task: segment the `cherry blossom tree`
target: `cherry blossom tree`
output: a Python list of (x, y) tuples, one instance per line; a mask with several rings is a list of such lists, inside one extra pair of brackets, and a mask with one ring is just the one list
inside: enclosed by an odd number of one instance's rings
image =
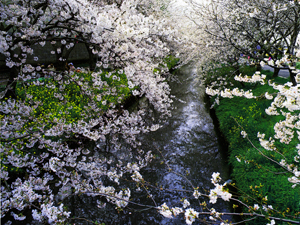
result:
[[(274, 82), (265, 82), (266, 76), (257, 72), (252, 76), (242, 76), (244, 75), (235, 76), (235, 81), (250, 83), (256, 83), (258, 82), (263, 85), (269, 84), (274, 89), (274, 93), (270, 94), (269, 92), (259, 96), (255, 95), (251, 90), (245, 91), (236, 87), (234, 88), (225, 88), (224, 86), (214, 83), (206, 88), (206, 93), (211, 96), (215, 96), (216, 104), (219, 104), (219, 99), (224, 98), (245, 98), (252, 99), (265, 98), (272, 101), (269, 107), (264, 110), (268, 116), (276, 116), (280, 115), (285, 118), (274, 124), (274, 135), (269, 137), (260, 131), (257, 132), (257, 139), (259, 140), (260, 146), (256, 146), (249, 137), (246, 130), (239, 124), (238, 124), (241, 130), (241, 136), (247, 140), (251, 145), (260, 155), (273, 163), (278, 167), (278, 171), (284, 171), (289, 174), (288, 180), (291, 184), (291, 188), (299, 188), (300, 180), (299, 166), (300, 146), (297, 142), (295, 146), (295, 139), (300, 140), (299, 123), (299, 90), (298, 86), (295, 87), (291, 82), (281, 85)], [(268, 213), (276, 212), (271, 205), (261, 204), (263, 205), (256, 204), (251, 208), (255, 211), (263, 210)], [(295, 152), (293, 158), (289, 157), (284, 153), (284, 149), (279, 148), (280, 143), (293, 146)], [(238, 156), (235, 157), (239, 163), (249, 163), (248, 159), (241, 160)], [(297, 220), (293, 222), (288, 221), (292, 223), (298, 223), (299, 216), (291, 217)], [(273, 218), (273, 222), (270, 224), (275, 224), (275, 221), (280, 221), (280, 218)], [(299, 83), (299, 71), (297, 71), (297, 80)], [(244, 205), (248, 210), (249, 206)]]
[[(191, 0), (195, 12), (192, 14), (191, 19), (197, 23), (203, 32), (207, 32), (210, 36), (211, 43), (219, 50), (225, 47), (229, 47), (234, 50), (234, 57), (231, 51), (227, 51), (228, 58), (239, 59), (241, 54), (258, 63), (267, 64), (275, 69), (275, 77), (281, 69), (289, 69), (291, 62), (290, 60), (285, 61), (281, 60), (288, 53), (289, 59), (294, 56), (295, 51), (298, 47), (297, 40), (299, 33), (299, 1), (273, 1), (269, 2), (263, 1), (206, 1), (206, 4), (200, 4), (196, 1)], [(290, 78), (294, 85), (296, 85), (294, 74), (290, 69)], [(223, 50), (222, 55), (227, 54)], [(249, 62), (247, 59), (243, 62)]]
[[(162, 75), (166, 70), (163, 60), (177, 43), (183, 43), (167, 16), (144, 2), (136, 1), (109, 1), (105, 2), (48, 0), (25, 1), (6, 1), (1, 3), (1, 52), (6, 58), (6, 66), (11, 69), (11, 80), (1, 94), (0, 140), (1, 162), (1, 214), (3, 223), (10, 224), (28, 219), (52, 224), (65, 223), (72, 215), (64, 206), (64, 200), (73, 195), (84, 195), (95, 198), (100, 208), (107, 203), (113, 204), (120, 210), (131, 203), (131, 188), (122, 181), (129, 179), (141, 186), (146, 184), (141, 173), (141, 168), (145, 167), (153, 157), (151, 152), (145, 152), (140, 147), (139, 134), (157, 130), (160, 126), (157, 122), (146, 118), (145, 108), (130, 110), (124, 105), (125, 97), (121, 90), (129, 90), (132, 96), (145, 97), (149, 103), (147, 111), (156, 111), (163, 116), (170, 116), (172, 99), (169, 94), (170, 90)], [(78, 71), (64, 66), (71, 51), (79, 43), (84, 43), (89, 53), (90, 59), (95, 60), (94, 71), (87, 71), (81, 67)], [(48, 52), (56, 56), (55, 68), (43, 68), (38, 62), (34, 46), (41, 48), (50, 43), (53, 49)], [(225, 184), (219, 184), (219, 174), (215, 173), (212, 180), (215, 187), (207, 197), (213, 205), (219, 197), (227, 201), (231, 198)], [(190, 207), (187, 199), (181, 208), (172, 211), (175, 216), (180, 213), (185, 215), (187, 224), (192, 223), (201, 214), (205, 215), (216, 213), (213, 209), (201, 213)], [(165, 205), (152, 207), (162, 214), (170, 216)], [(192, 190), (196, 200), (201, 194), (196, 188)], [(32, 56), (37, 63), (29, 63)], [(118, 96), (115, 100), (111, 100), (110, 96)], [(123, 78), (123, 83), (118, 83)]]
[[(186, 16), (194, 25), (188, 27), (189, 33), (194, 35), (188, 35), (190, 39), (194, 44), (194, 55), (200, 68), (209, 68), (213, 61), (225, 65), (231, 59), (237, 59), (240, 64), (241, 60), (240, 54), (248, 55), (251, 59), (255, 59), (260, 65), (268, 64), (273, 67), (278, 69), (283, 68), (289, 69), (291, 73), (291, 81), (284, 85), (270, 84), (278, 93), (271, 95), (267, 93), (263, 96), (256, 96), (250, 91), (245, 91), (234, 87), (230, 88), (232, 84), (225, 81), (217, 87), (217, 82), (208, 82), (207, 94), (216, 96), (216, 105), (221, 98), (232, 98), (236, 96), (248, 98), (257, 98), (262, 97), (274, 100), (270, 107), (266, 109), (267, 115), (282, 115), (285, 119), (279, 122), (274, 126), (275, 136), (266, 138), (264, 134), (258, 133), (258, 138), (262, 147), (252, 145), (261, 154), (279, 166), (290, 174), (291, 188), (297, 188), (299, 183), (299, 145), (294, 146), (297, 150), (293, 159), (282, 155), (282, 160), (277, 161), (273, 158), (268, 158), (261, 149), (261, 147), (269, 151), (275, 152), (280, 155), (282, 151), (274, 147), (274, 141), (289, 145), (292, 139), (299, 139), (298, 116), (298, 91), (297, 82), (299, 82), (299, 72), (294, 66), (299, 59), (298, 50), (299, 43), (298, 36), (299, 32), (298, 25), (298, 1), (272, 1), (272, 3), (264, 1), (205, 1), (205, 3), (198, 1), (186, 1), (191, 4), (190, 11), (187, 11)], [(263, 85), (266, 77), (258, 72), (251, 76), (237, 75), (235, 79), (240, 82), (248, 82), (252, 83), (259, 82)], [(254, 210), (254, 214), (249, 214), (250, 220), (257, 216), (255, 213), (259, 208), (269, 212), (272, 206), (268, 209), (262, 205), (249, 206), (245, 203), (244, 207), (251, 211)], [(242, 136), (252, 143), (244, 129)], [(272, 218), (271, 225), (280, 220), (280, 218)], [(199, 215), (195, 212), (193, 219)], [(165, 206), (165, 210), (171, 210)], [(203, 80), (207, 79), (204, 74)], [(295, 221), (292, 223), (299, 223)]]
[[(128, 0), (99, 1), (89, 0), (35, 0), (8, 0), (0, 2), (0, 53), (6, 57), (5, 66), (10, 69), (10, 80), (1, 94), (0, 110), (1, 192), (1, 221), (10, 224), (27, 219), (52, 224), (57, 224), (71, 221), (72, 214), (64, 207), (64, 200), (71, 196), (80, 195), (96, 198), (99, 209), (107, 203), (115, 205), (120, 211), (131, 202), (132, 191), (124, 180), (143, 186), (146, 192), (151, 185), (144, 180), (141, 171), (153, 158), (152, 152), (144, 152), (140, 145), (139, 134), (154, 131), (160, 128), (159, 122), (147, 117), (146, 110), (158, 113), (163, 117), (171, 116), (171, 102), (170, 89), (164, 77), (167, 68), (163, 59), (171, 53), (178, 52), (187, 62), (191, 59), (201, 59), (202, 65), (209, 64), (210, 60), (225, 61), (237, 54), (236, 48), (227, 43), (216, 50), (216, 46), (211, 44), (210, 34), (199, 28), (194, 34), (192, 28), (186, 33), (187, 29), (164, 10), (169, 2)], [(181, 207), (172, 207), (162, 203), (144, 207), (156, 210), (165, 217), (172, 218), (180, 214), (185, 218), (187, 224), (191, 224), (203, 215), (208, 216), (211, 221), (219, 220), (221, 224), (229, 224), (223, 217), (223, 212), (218, 212), (204, 202), (194, 208), (186, 198)], [(228, 183), (220, 180), (220, 174), (215, 172), (211, 180), (214, 187), (208, 193), (201, 193), (192, 183), (189, 192), (197, 201), (200, 196), (206, 197), (209, 204), (214, 204), (221, 199), (225, 201), (233, 200), (245, 205), (250, 211), (248, 215), (267, 218), (266, 214), (261, 213), (256, 206), (248, 206), (232, 196), (228, 189)], [(77, 44), (84, 44), (89, 55), (90, 69), (65, 67), (71, 53)], [(43, 68), (40, 64), (35, 51), (38, 47), (57, 57), (53, 67)], [(148, 108), (128, 109), (128, 93), (137, 98), (145, 98), (148, 103)], [(292, 171), (291, 182), (298, 183), (298, 169)], [(282, 218), (271, 218), (271, 224)], [(289, 169), (289, 165), (282, 161), (283, 167)], [(51, 50), (44, 47), (51, 44)], [(191, 56), (185, 54), (190, 50)], [(175, 29), (180, 24), (180, 30)], [(204, 53), (200, 54), (199, 47)]]
[[(110, 202), (120, 208), (125, 207), (131, 195), (130, 188), (119, 187), (119, 179), (124, 175), (131, 174), (134, 181), (142, 178), (139, 172), (152, 158), (152, 154), (139, 148), (138, 134), (153, 131), (160, 127), (158, 123), (145, 120), (145, 109), (130, 111), (124, 106), (125, 96), (117, 86), (109, 84), (123, 81), (123, 89), (130, 90), (132, 96), (145, 97), (153, 109), (163, 116), (169, 116), (172, 99), (169, 95), (169, 88), (162, 74), (168, 70), (162, 60), (169, 54), (168, 41), (172, 40), (176, 31), (166, 28), (166, 23), (151, 14), (147, 15), (138, 10), (139, 1), (111, 1), (95, 4), (91, 1), (67, 1), (53, 0), (21, 1), (1, 1), (0, 37), (1, 41), (0, 53), (6, 57), (6, 67), (10, 68), (10, 80), (5, 89), (1, 94), (1, 129), (1, 214), (5, 221), (31, 219), (51, 223), (64, 222), (71, 214), (64, 209), (62, 202), (67, 196), (85, 194), (99, 198), (99, 203)], [(90, 56), (90, 71), (81, 68), (77, 71), (65, 67), (70, 53), (78, 43), (84, 43)], [(35, 54), (36, 46), (42, 48), (47, 44), (52, 45), (52, 50), (45, 48), (48, 53), (56, 55), (57, 61), (53, 63), (55, 68), (44, 68), (38, 64), (39, 60)], [(111, 100), (110, 96), (118, 96), (117, 100)], [(32, 57), (36, 63), (30, 63)]]

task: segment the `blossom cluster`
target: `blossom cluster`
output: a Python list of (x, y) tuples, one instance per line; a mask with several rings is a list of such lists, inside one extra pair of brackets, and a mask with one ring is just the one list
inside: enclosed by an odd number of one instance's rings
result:
[(235, 76), (234, 78), (236, 81), (252, 83), (260, 82), (261, 85), (264, 85), (265, 84), (264, 80), (265, 82), (266, 75), (263, 74), (261, 75), (260, 71), (256, 71), (252, 76), (242, 76), (242, 74), (238, 75), (240, 76)]
[[(183, 199), (182, 207), (175, 207), (169, 208), (166, 203), (164, 203), (160, 206), (158, 208), (159, 213), (165, 217), (168, 218), (173, 218), (182, 213), (184, 215), (186, 222), (186, 224), (191, 224), (198, 218), (201, 213), (196, 211), (192, 207), (188, 208), (191, 204), (187, 199)], [(209, 199), (210, 199), (210, 203), (214, 204), (217, 202), (217, 198), (221, 198), (225, 201), (229, 201), (232, 196), (232, 194), (228, 192), (229, 191), (225, 189), (226, 183), (222, 185), (218, 184), (221, 180), (220, 173), (213, 172), (211, 180), (212, 184), (214, 184), (215, 188), (210, 190)], [(209, 218), (210, 220), (214, 221), (218, 220), (222, 221), (222, 216), (223, 214), (218, 212), (213, 208), (212, 207), (209, 211), (211, 215)], [(196, 189), (195, 188), (193, 195), (195, 199), (198, 199), (200, 195), (201, 196), (203, 195)], [(221, 224), (225, 225), (228, 223), (222, 222), (221, 223)]]

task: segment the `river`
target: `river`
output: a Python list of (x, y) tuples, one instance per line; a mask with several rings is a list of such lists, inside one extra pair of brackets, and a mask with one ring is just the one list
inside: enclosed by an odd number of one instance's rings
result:
[[(200, 212), (199, 203), (193, 198), (192, 193), (177, 191), (168, 191), (164, 189), (180, 190), (184, 189), (193, 190), (189, 184), (187, 179), (203, 193), (213, 187), (210, 180), (213, 172), (220, 172), (221, 176), (225, 181), (229, 176), (229, 167), (226, 161), (226, 153), (223, 152), (220, 142), (217, 137), (213, 121), (205, 104), (205, 96), (204, 89), (199, 83), (196, 69), (192, 66), (186, 66), (178, 70), (173, 78), (170, 82), (172, 93), (175, 97), (174, 106), (172, 117), (165, 121), (162, 128), (156, 131), (142, 137), (144, 150), (150, 150), (158, 156), (149, 166), (141, 171), (144, 178), (152, 184), (164, 188), (162, 190), (148, 188), (148, 192), (153, 196), (149, 199), (143, 191), (137, 191), (132, 194), (132, 201), (153, 206), (165, 203), (169, 206), (182, 206), (181, 199), (185, 197), (192, 203), (195, 203), (190, 205)], [(92, 200), (84, 199), (73, 199), (72, 205), (80, 207), (72, 212), (79, 217), (92, 218), (107, 225), (112, 224), (152, 225), (157, 224), (171, 225), (176, 224), (186, 224), (183, 214), (172, 219), (165, 218), (155, 210), (129, 204), (129, 210), (116, 214), (114, 209), (109, 210), (96, 208)], [(220, 212), (229, 212), (229, 204), (226, 203), (219, 199), (217, 203), (213, 207)], [(172, 171), (169, 173), (169, 169), (163, 161), (166, 161)], [(199, 220), (192, 224), (205, 224)], [(86, 206), (85, 210), (79, 209), (82, 204)], [(209, 200), (199, 198), (200, 202)], [(79, 224), (88, 224), (83, 220)], [(178, 174), (185, 175), (186, 179)], [(200, 219), (209, 219), (203, 217)], [(232, 219), (228, 216), (226, 219)]]

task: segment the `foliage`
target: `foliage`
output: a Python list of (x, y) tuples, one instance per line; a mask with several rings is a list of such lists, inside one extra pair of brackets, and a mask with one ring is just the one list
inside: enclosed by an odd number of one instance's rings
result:
[(175, 57), (176, 56), (170, 55), (168, 56), (164, 59), (164, 61), (167, 65), (167, 68), (170, 70), (174, 68), (176, 66), (180, 59)]
[[(64, 89), (60, 89), (60, 85), (63, 81), (77, 77), (82, 83), (86, 83), (93, 96), (99, 110), (100, 108), (103, 113), (113, 106), (117, 107), (124, 102), (131, 94), (131, 89), (128, 88), (128, 82), (125, 74), (118, 72), (100, 72), (101, 79), (103, 83), (100, 90), (93, 87), (93, 80), (96, 73), (88, 72), (76, 72), (69, 75), (70, 78), (65, 76), (63, 77), (51, 79), (51, 78), (46, 79), (40, 78), (35, 81), (28, 81), (24, 83), (18, 83), (16, 91), (17, 97), (24, 101), (29, 105), (31, 101), (40, 102), (40, 106), (34, 112), (34, 117), (38, 119), (47, 119), (49, 124), (53, 123), (53, 119), (58, 120), (64, 118), (66, 123), (78, 122), (78, 120), (85, 120), (87, 121), (95, 116), (90, 112), (91, 108), (86, 108), (87, 102), (91, 101), (90, 97), (83, 92), (77, 82), (71, 82), (66, 85)], [(36, 82), (43, 82), (43, 86), (33, 84)], [(111, 95), (106, 92), (111, 89), (115, 90)], [(103, 96), (99, 100), (99, 95)], [(48, 118), (45, 118), (46, 114)]]

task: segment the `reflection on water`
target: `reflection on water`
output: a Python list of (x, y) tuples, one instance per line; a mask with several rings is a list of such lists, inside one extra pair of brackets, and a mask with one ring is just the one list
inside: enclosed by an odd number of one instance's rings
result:
[[(178, 72), (178, 82), (171, 82), (172, 94), (181, 101), (175, 101), (173, 116), (168, 120), (163, 128), (147, 136), (143, 143), (149, 143), (146, 147), (150, 150), (156, 148), (160, 150), (163, 156), (158, 156), (161, 160), (155, 160), (145, 172), (144, 176), (147, 180), (151, 180), (153, 184), (157, 184), (165, 189), (171, 189), (182, 190), (184, 189), (193, 190), (191, 186), (187, 180), (178, 174), (185, 175), (194, 186), (199, 188), (202, 193), (206, 193), (208, 189), (213, 187), (210, 180), (213, 172), (220, 172), (223, 179), (228, 178), (228, 168), (223, 157), (218, 144), (218, 140), (215, 132), (213, 122), (204, 104), (204, 88), (196, 81), (197, 76), (194, 68), (190, 66), (182, 69)], [(199, 203), (208, 200), (203, 198), (198, 201), (193, 198), (192, 193), (181, 192), (156, 191), (151, 193), (159, 206), (165, 202), (170, 206), (182, 206), (180, 199), (185, 197), (191, 201), (191, 206), (200, 211)], [(134, 213), (127, 224), (186, 224), (183, 216), (173, 219), (167, 219), (153, 211), (148, 211), (141, 213)], [(214, 208), (222, 212), (229, 212), (229, 206), (220, 200), (218, 200), (219, 204), (213, 205)], [(174, 173), (170, 173), (168, 167), (164, 164), (160, 163), (164, 156), (169, 166)], [(204, 224), (200, 221), (197, 221), (192, 224)]]
[[(143, 177), (153, 185), (164, 189), (147, 189), (153, 198), (146, 197), (147, 193), (138, 189), (132, 193), (132, 201), (143, 204), (155, 206), (159, 206), (165, 202), (169, 207), (182, 206), (181, 199), (185, 197), (189, 200), (196, 211), (201, 211), (199, 203), (207, 199), (199, 197), (199, 201), (195, 200), (190, 192), (170, 191), (165, 189), (180, 190), (193, 190), (189, 182), (190, 182), (203, 193), (213, 187), (210, 180), (213, 172), (220, 172), (223, 179), (227, 179), (228, 175), (228, 168), (223, 157), (218, 144), (218, 140), (214, 130), (213, 122), (204, 104), (204, 88), (199, 85), (196, 78), (195, 69), (191, 66), (180, 69), (178, 73), (178, 80), (171, 82), (172, 93), (177, 99), (174, 103), (174, 107), (173, 116), (167, 120), (162, 128), (157, 131), (142, 137), (144, 150), (150, 150), (158, 156), (147, 168), (142, 170)], [(73, 212), (80, 216), (92, 218), (102, 217), (98, 220), (106, 223), (104, 224), (136, 224), (140, 225), (145, 224), (186, 224), (182, 214), (174, 219), (166, 219), (156, 211), (130, 204), (129, 207), (131, 212), (127, 211), (117, 214), (111, 213), (106, 209), (95, 209), (95, 204), (91, 200), (74, 198), (72, 206), (86, 204), (87, 209), (74, 209)], [(218, 203), (212, 206), (218, 211), (223, 212), (228, 212), (228, 205), (218, 199)], [(165, 158), (171, 170), (163, 163)], [(204, 222), (197, 221), (192, 224), (204, 224)], [(83, 220), (81, 224), (86, 224)], [(182, 175), (186, 176), (187, 180)]]

